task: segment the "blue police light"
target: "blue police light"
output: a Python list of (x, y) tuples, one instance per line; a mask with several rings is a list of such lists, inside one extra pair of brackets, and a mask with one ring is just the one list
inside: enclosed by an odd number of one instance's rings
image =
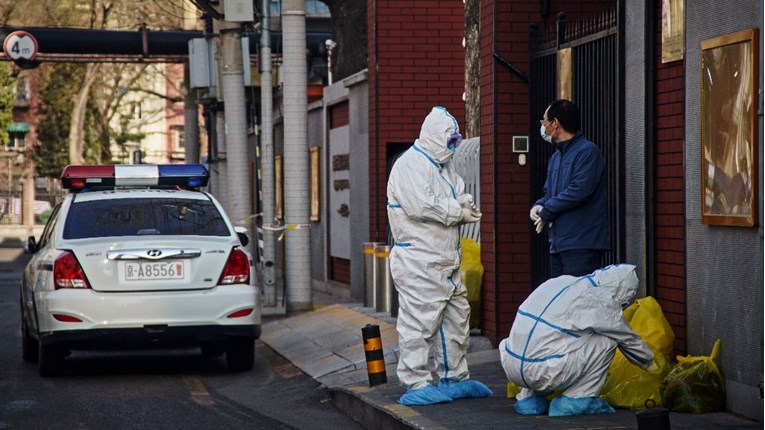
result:
[(205, 166), (201, 164), (170, 164), (168, 165), (158, 165), (159, 177), (159, 185), (171, 185), (196, 188), (206, 186), (209, 178), (209, 173)]

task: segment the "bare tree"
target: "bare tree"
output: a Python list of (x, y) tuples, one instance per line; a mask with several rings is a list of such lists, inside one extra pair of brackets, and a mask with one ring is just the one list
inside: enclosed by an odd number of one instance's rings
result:
[(333, 51), (332, 62), (334, 80), (340, 80), (367, 67), (367, 2), (358, 0), (320, 0), (329, 7), (331, 15), (331, 31), (333, 40), (338, 44)]
[(465, 0), (465, 137), (476, 137), (480, 135), (480, 47), (479, 42), (480, 20), (480, 0)]
[[(184, 20), (196, 14), (196, 9), (182, 0), (36, 0), (20, 8), (16, 7), (18, 0), (0, 0), (0, 22), (6, 25), (103, 29), (130, 29), (135, 30), (144, 25), (150, 28), (182, 28)], [(130, 89), (132, 93), (141, 92), (148, 97), (160, 95), (156, 91), (142, 89), (147, 80), (138, 79), (146, 72), (146, 66), (112, 65), (88, 63), (84, 70), (84, 75), (72, 103), (69, 132), (69, 157), (71, 163), (81, 163), (88, 159), (98, 159), (100, 154), (85, 155), (87, 121), (97, 134), (102, 146), (101, 154), (109, 154), (110, 136), (120, 135), (120, 131), (111, 130), (115, 125), (111, 122), (117, 113), (126, 93), (122, 91), (112, 91), (116, 85), (120, 89)], [(88, 106), (95, 106), (97, 111), (92, 120), (87, 119)]]

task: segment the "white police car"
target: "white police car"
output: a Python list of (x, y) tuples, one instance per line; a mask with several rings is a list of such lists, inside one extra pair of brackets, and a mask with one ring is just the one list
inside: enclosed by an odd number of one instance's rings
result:
[(225, 352), (228, 368), (234, 372), (253, 368), (254, 342), (261, 332), (261, 306), (258, 289), (254, 284), (253, 261), (245, 250), (247, 235), (235, 229), (214, 197), (198, 189), (207, 184), (208, 172), (203, 165), (110, 165), (68, 166), (61, 175), (62, 186), (71, 192), (56, 206), (39, 239), (29, 237), (25, 248), (33, 256), (25, 269), (21, 283), (22, 353), (24, 361), (37, 362), (40, 375), (49, 376), (59, 373), (70, 350), (200, 345), (205, 356), (220, 356)]

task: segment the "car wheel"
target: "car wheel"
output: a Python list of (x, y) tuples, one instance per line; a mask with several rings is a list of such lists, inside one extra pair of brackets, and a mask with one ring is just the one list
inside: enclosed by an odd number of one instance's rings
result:
[(26, 320), (22, 315), (21, 327), (22, 337), (22, 357), (25, 362), (30, 363), (34, 363), (38, 361), (38, 341), (30, 336), (28, 326)]
[(229, 371), (234, 372), (250, 370), (253, 368), (255, 347), (254, 340), (250, 338), (237, 337), (228, 339), (226, 346), (226, 360)]
[(201, 352), (204, 358), (214, 358), (222, 356), (226, 349), (224, 343), (214, 342), (206, 342), (201, 344)]
[(38, 341), (38, 372), (40, 376), (45, 377), (55, 376), (61, 373), (64, 360), (67, 354), (67, 349), (59, 345), (47, 345)]

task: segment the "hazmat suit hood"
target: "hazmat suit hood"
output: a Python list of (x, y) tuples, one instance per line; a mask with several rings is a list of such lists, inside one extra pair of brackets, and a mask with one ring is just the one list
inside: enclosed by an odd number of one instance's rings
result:
[(437, 162), (443, 164), (450, 160), (454, 154), (447, 147), (447, 142), (452, 133), (459, 133), (459, 126), (455, 119), (444, 107), (436, 106), (431, 111), (425, 119), (422, 125), (419, 137), (414, 143), (418, 146)]
[(588, 276), (600, 287), (610, 292), (616, 303), (625, 307), (633, 302), (637, 293), (637, 289), (639, 282), (636, 273), (636, 266), (628, 264), (618, 264), (599, 269)]

